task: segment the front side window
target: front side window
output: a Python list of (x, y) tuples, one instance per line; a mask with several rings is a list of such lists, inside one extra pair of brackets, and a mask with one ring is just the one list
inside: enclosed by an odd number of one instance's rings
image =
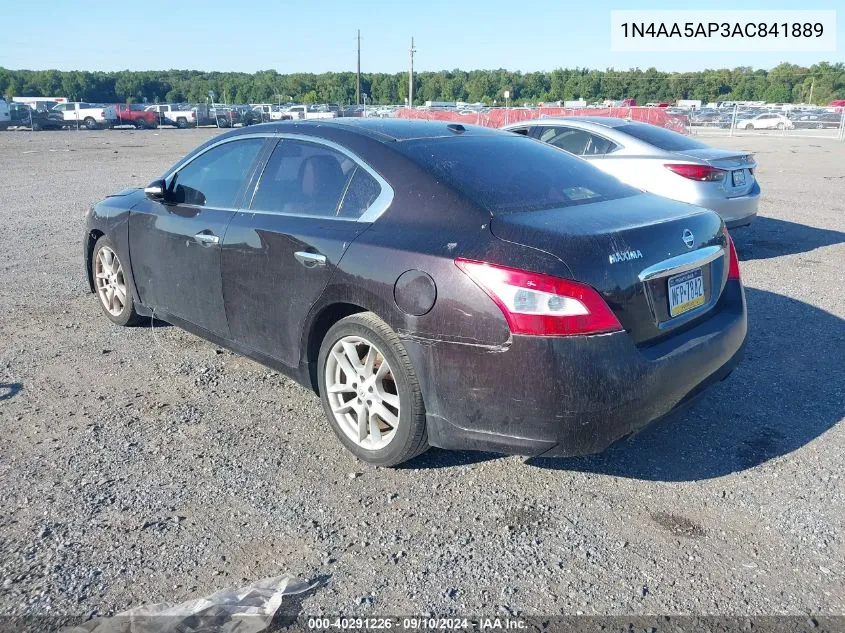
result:
[(231, 141), (212, 148), (190, 162), (174, 175), (169, 185), (170, 198), (176, 203), (219, 208), (233, 208), (237, 203), (238, 194), (249, 176), (253, 165), (265, 141), (261, 138), (251, 138)]
[(284, 139), (280, 141), (267, 163), (251, 204), (250, 209), (294, 215), (338, 217), (341, 211), (352, 214), (351, 210), (341, 209), (341, 203), (358, 166), (355, 162), (345, 155), (322, 145), (295, 140)]

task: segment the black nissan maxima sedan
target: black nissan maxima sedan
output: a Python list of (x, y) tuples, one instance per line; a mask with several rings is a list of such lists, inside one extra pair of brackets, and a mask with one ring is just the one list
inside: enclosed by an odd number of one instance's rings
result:
[(496, 130), (432, 121), (338, 119), (265, 124), (218, 135), (191, 152), (145, 189), (127, 189), (96, 204), (88, 214), (83, 249), (88, 280), (108, 319), (123, 326), (158, 317), (272, 367), (319, 393), (330, 427), (353, 454), (376, 465), (397, 465), (432, 446), (531, 455), (564, 456), (597, 452), (680, 406), (730, 373), (740, 359), (746, 336), (745, 299), (734, 245), (717, 213), (632, 189), (574, 156), (536, 140)]

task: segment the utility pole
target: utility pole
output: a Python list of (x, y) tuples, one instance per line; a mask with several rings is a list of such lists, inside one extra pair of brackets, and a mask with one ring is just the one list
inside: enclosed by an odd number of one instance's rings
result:
[(814, 78), (813, 77), (811, 84), (809, 100), (809, 103), (812, 104), (813, 102)]
[(409, 51), (410, 58), (409, 77), (409, 93), (408, 102), (409, 108), (413, 108), (413, 68), (414, 54), (416, 50), (414, 46), (414, 39), (412, 35), (411, 41), (411, 45)]
[(360, 29), (358, 29), (357, 34), (357, 72), (356, 95), (356, 104), (360, 106), (361, 100), (361, 44)]

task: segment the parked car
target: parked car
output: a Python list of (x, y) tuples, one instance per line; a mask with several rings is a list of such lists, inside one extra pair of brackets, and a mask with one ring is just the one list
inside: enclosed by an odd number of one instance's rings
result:
[(365, 109), (365, 105), (350, 105), (343, 108), (342, 109), (339, 115), (341, 117), (362, 117), (364, 113)]
[(117, 116), (117, 125), (124, 125), (128, 124), (133, 125), (138, 129), (152, 129), (158, 127), (158, 117), (156, 113), (148, 110), (146, 105), (141, 104), (116, 104), (115, 108)]
[(821, 112), (813, 114), (802, 114), (791, 119), (795, 129), (838, 129), (842, 123), (842, 115), (838, 113)]
[(709, 111), (707, 112), (697, 112), (689, 116), (690, 124), (696, 126), (713, 126), (717, 125), (722, 115), (717, 111)]
[(200, 104), (192, 106), (197, 120), (197, 125), (215, 125), (221, 128), (226, 128), (233, 127), (239, 120), (239, 115), (237, 110), (231, 106), (220, 104), (214, 104), (210, 105), (204, 104)]
[(761, 191), (754, 174), (757, 164), (750, 152), (716, 149), (692, 138), (657, 126), (610, 117), (563, 117), (525, 121), (507, 126), (502, 129), (533, 137), (585, 159), (597, 167), (628, 184), (655, 194), (711, 209), (720, 214), (729, 228), (749, 225), (757, 213)]
[(740, 118), (738, 115), (735, 125), (736, 128), (749, 130), (754, 129), (777, 129), (781, 130), (788, 129), (793, 129), (794, 125), (790, 119), (781, 114), (770, 112), (765, 112), (749, 117), (747, 115)]
[(159, 125), (172, 125), (181, 129), (197, 126), (197, 112), (188, 105), (180, 104), (157, 104), (155, 105), (147, 106), (147, 110), (157, 115)]
[(114, 106), (99, 105), (82, 102), (68, 102), (56, 105), (52, 110), (62, 114), (65, 125), (71, 126), (83, 126), (90, 130), (100, 129), (109, 127), (115, 124), (117, 120), (117, 114)]
[(270, 121), (269, 115), (267, 118), (262, 110), (256, 110), (254, 107), (247, 104), (240, 104), (233, 106), (237, 113), (237, 117), (234, 123), (239, 123), (244, 126), (248, 126)]
[(9, 106), (10, 119), (8, 127), (19, 127), (30, 128), (34, 131), (38, 131), (48, 129), (62, 129), (65, 125), (63, 117), (60, 113), (51, 111), (45, 108), (33, 108), (23, 103), (11, 103)]
[(746, 336), (746, 309), (736, 252), (720, 217), (711, 211), (644, 193), (549, 145), (493, 129), (442, 122), (343, 118), (332, 121), (267, 123), (258, 130), (238, 129), (212, 138), (179, 161), (145, 189), (126, 189), (96, 204), (87, 214), (84, 247), (88, 283), (109, 320), (125, 326), (154, 315), (273, 367), (319, 393), (329, 424), (344, 446), (364, 461), (386, 466), (398, 464), (433, 446), (537, 455), (569, 455), (596, 452), (669, 412), (729, 374), (739, 361)]

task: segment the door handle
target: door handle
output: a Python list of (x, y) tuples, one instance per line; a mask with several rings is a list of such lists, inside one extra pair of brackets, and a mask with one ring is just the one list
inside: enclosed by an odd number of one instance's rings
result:
[(220, 238), (214, 234), (208, 233), (197, 233), (193, 238), (198, 242), (206, 244), (215, 244), (219, 243)]
[(303, 251), (294, 252), (294, 257), (304, 266), (307, 268), (312, 268), (326, 265), (326, 257), (322, 254)]

